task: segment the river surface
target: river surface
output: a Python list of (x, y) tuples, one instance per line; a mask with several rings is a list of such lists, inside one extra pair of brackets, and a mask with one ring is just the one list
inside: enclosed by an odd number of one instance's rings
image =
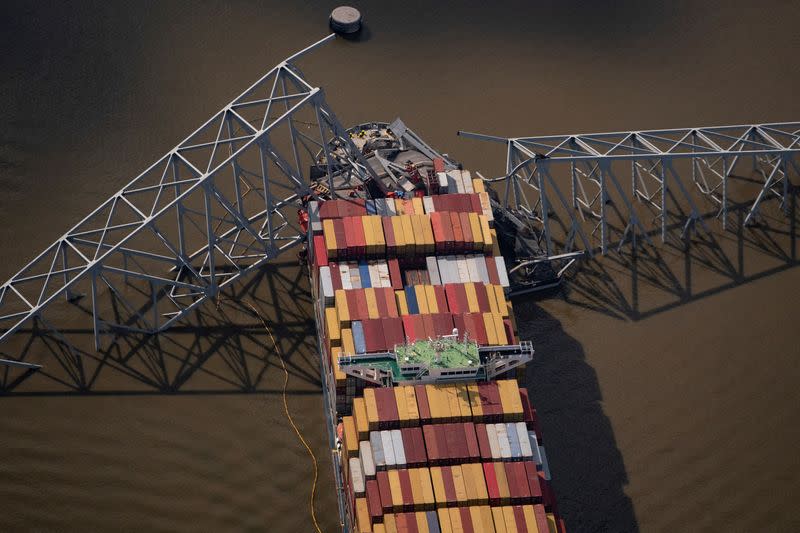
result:
[[(737, 246), (745, 251), (737, 274), (730, 279), (709, 265), (703, 248), (664, 247), (660, 256), (615, 256), (586, 263), (563, 293), (544, 300), (515, 299), (521, 336), (534, 341), (538, 359), (528, 368), (527, 383), (539, 411), (560, 508), (571, 531), (800, 531), (800, 387), (800, 339), (794, 307), (800, 299), (800, 275), (788, 232), (751, 235), (719, 234), (720, 249), (736, 263)], [(502, 172), (502, 147), (456, 138), (457, 129), (512, 136), (799, 120), (800, 10), (796, 2), (534, 2), (457, 2), (362, 3), (368, 26), (361, 42), (337, 40), (302, 61), (307, 79), (323, 87), (328, 101), (344, 124), (400, 117), (432, 145), (488, 176)], [(284, 376), (268, 337), (247, 311), (211, 306), (155, 346), (129, 346), (131, 373), (87, 361), (89, 394), (73, 391), (56, 368), (26, 380), (0, 401), (0, 531), (313, 531), (306, 506), (313, 470), (283, 415), (280, 392)], [(329, 2), (5, 2), (0, 7), (0, 277), (7, 277), (280, 60), (325, 35)], [(337, 516), (314, 346), (313, 317), (306, 279), (289, 256), (240, 289), (272, 323), (289, 367), (289, 406), (321, 462), (316, 510), (323, 530), (334, 532)], [(74, 327), (89, 332), (91, 320), (77, 315)]]

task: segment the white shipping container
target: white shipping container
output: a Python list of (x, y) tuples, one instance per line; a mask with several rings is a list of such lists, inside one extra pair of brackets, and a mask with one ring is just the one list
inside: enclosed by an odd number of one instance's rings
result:
[(387, 216), (396, 216), (397, 214), (396, 206), (395, 201), (393, 198), (387, 198), (386, 201)]
[(360, 457), (365, 478), (370, 479), (376, 475), (376, 469), (371, 445), (370, 441), (361, 441), (359, 444), (359, 457)]
[(461, 179), (461, 175), (460, 171), (456, 169), (447, 172), (450, 192), (464, 193), (464, 187), (463, 183)]
[(383, 446), (383, 450), (387, 468), (394, 466), (397, 464), (396, 462), (391, 434), (391, 431), (385, 430), (380, 432), (382, 442)]
[(346, 263), (339, 263), (339, 270), (341, 278), (342, 286), (343, 289), (348, 290), (353, 289), (350, 279), (349, 265)]
[(319, 233), (323, 231), (322, 223), (319, 217), (319, 202), (315, 201), (310, 201), (308, 211), (310, 226), (313, 233)]
[(483, 256), (468, 256), (466, 259), (467, 263), (469, 279), (470, 282), (481, 282), (476, 262), (478, 258), (483, 259)]
[(545, 479), (549, 481), (551, 478), (549, 466), (547, 458), (544, 447), (539, 447), (539, 451), (541, 458), (542, 470), (544, 474)]
[(321, 292), (324, 298), (326, 306), (329, 306), (333, 304), (334, 296), (334, 290), (331, 275), (331, 271), (329, 266), (322, 266), (320, 269), (320, 278)]
[(458, 267), (458, 262), (456, 256), (452, 255), (447, 256), (447, 266), (449, 273), (450, 283), (459, 283), (460, 281)]
[(490, 284), (490, 279), (484, 256), (480, 255), (475, 258), (476, 266), (478, 270), (480, 281), (485, 284)]
[(383, 443), (382, 438), (379, 432), (374, 431), (370, 433), (370, 444), (374, 462), (376, 469), (384, 469), (386, 465), (385, 456), (383, 452)]
[(352, 483), (353, 490), (355, 494), (363, 494), (365, 491), (364, 473), (362, 469), (361, 460), (357, 456), (349, 459), (350, 478)]
[(510, 286), (509, 280), (506, 268), (506, 265), (503, 256), (496, 256), (495, 259), (497, 267), (497, 271), (500, 285), (506, 288)]
[(396, 463), (398, 467), (406, 465), (406, 460), (404, 450), (401, 431), (398, 429), (394, 429), (396, 430), (391, 430), (392, 444)]
[[(524, 458), (529, 458), (533, 456), (533, 455), (526, 424), (522, 422), (515, 423), (515, 427), (520, 445), (520, 449), (521, 453)], [(365, 469), (366, 472), (366, 466)]]
[(482, 210), (482, 214), (485, 215), (490, 223), (494, 220), (493, 216), (493, 212), (491, 206), (491, 202), (488, 193), (482, 192), (483, 193), (478, 193)]
[(434, 203), (433, 202), (433, 198), (429, 196), (425, 196), (424, 198), (423, 196), (423, 206), (426, 214), (429, 214), (435, 211)]
[(469, 276), (469, 270), (465, 256), (461, 255), (457, 257), (458, 283), (466, 283), (470, 281)]
[(541, 465), (542, 461), (536, 435), (534, 431), (528, 431), (529, 441), (533, 455), (533, 459), (537, 465)]
[(441, 284), (445, 284), (450, 283), (449, 278), (449, 271), (447, 268), (446, 262), (447, 262), (445, 257), (434, 257), (437, 263), (438, 269), (440, 276), (440, 280)]
[(489, 443), (492, 459), (499, 460), (501, 457), (499, 444), (497, 436), (496, 428), (494, 424), (487, 424), (486, 429)]
[(370, 286), (373, 288), (380, 288), (381, 286), (380, 274), (377, 263), (371, 261), (368, 267), (370, 278)]
[(438, 172), (437, 177), (439, 182), (440, 194), (444, 194), (449, 193), (449, 182), (447, 174), (444, 172)]
[(363, 288), (361, 278), (360, 269), (358, 263), (354, 262), (351, 262), (349, 271), (350, 273), (350, 282), (353, 289), (359, 289)]
[(389, 272), (388, 265), (384, 260), (378, 263), (380, 282), (380, 288), (391, 288), (391, 281)]
[(437, 260), (435, 256), (426, 257), (427, 268), (430, 280), (432, 285), (441, 285), (442, 283)]
[(474, 188), (472, 182), (471, 173), (467, 170), (461, 170), (461, 179), (464, 186), (465, 193), (474, 194)]
[(511, 452), (511, 448), (507, 433), (506, 427), (504, 423), (499, 423), (495, 425), (496, 429), (498, 442), (500, 450), (500, 455), (502, 459), (510, 459), (512, 455)]

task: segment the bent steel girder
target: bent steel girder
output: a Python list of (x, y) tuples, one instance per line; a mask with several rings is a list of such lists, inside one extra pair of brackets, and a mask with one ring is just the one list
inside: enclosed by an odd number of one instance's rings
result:
[[(716, 218), (720, 218), (724, 229), (728, 229), (728, 208), (732, 203), (748, 205), (744, 224), (754, 224), (766, 199), (776, 197), (782, 210), (787, 212), (789, 196), (793, 194), (791, 174), (800, 174), (800, 122), (784, 123), (508, 138), (458, 131), (459, 135), (474, 139), (504, 143), (507, 151), (505, 175), (486, 181), (506, 183), (502, 206), (523, 215), (535, 230), (548, 256), (580, 249), (588, 253), (607, 253), (615, 237), (617, 249), (641, 236), (649, 243), (651, 234), (660, 234), (662, 243), (669, 238), (671, 229), (680, 228), (682, 237), (697, 225), (709, 231), (696, 200), (701, 197), (714, 205)], [(741, 198), (731, 198), (734, 180)], [(589, 243), (589, 235), (600, 241), (595, 247)], [(647, 224), (648, 212), (653, 217)]]
[(336, 194), (332, 183), (362, 182), (370, 177), (368, 167), (325, 101), (323, 91), (307, 83), (292, 61), (335, 36), (331, 35), (281, 62), (184, 140), (62, 236), (0, 287), (0, 342), (8, 338), (62, 295), (73, 301), (85, 293), (90, 295), (96, 348), (100, 346), (100, 334), (119, 330), (148, 333), (163, 331), (226, 286), (304, 240), (305, 234), (296, 217), (303, 195), (316, 195), (304, 173), (312, 164), (326, 168), (331, 194)]

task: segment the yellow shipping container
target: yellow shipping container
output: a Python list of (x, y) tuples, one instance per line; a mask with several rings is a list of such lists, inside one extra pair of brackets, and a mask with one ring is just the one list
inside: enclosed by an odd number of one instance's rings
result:
[(353, 399), (353, 416), (359, 441), (368, 440), (369, 436), (369, 422), (366, 409), (366, 404), (363, 397), (357, 397)]
[(354, 341), (352, 331), (350, 328), (344, 328), (341, 330), (342, 338), (342, 349), (343, 355), (354, 355), (355, 353)]
[(359, 533), (372, 533), (371, 522), (367, 502), (365, 498), (355, 498), (355, 506), (357, 525)]
[(325, 318), (327, 335), (330, 341), (332, 341), (332, 346), (336, 346), (341, 339), (341, 334), (338, 314), (335, 307), (325, 308)]
[[(475, 533), (495, 533), (495, 529), (490, 506), (485, 505), (477, 506), (470, 507), (470, 513)], [(529, 533), (536, 533), (536, 530), (530, 531), (529, 529)]]
[(500, 285), (492, 285), (495, 294), (495, 298), (497, 301), (498, 311), (501, 316), (505, 318), (509, 316), (509, 303), (506, 299), (503, 287)]
[(408, 413), (410, 425), (414, 426), (418, 425), (419, 419), (419, 413), (415, 390), (413, 386), (403, 386), (402, 388), (404, 392), (406, 403), (406, 409)]
[(375, 523), (377, 524), (373, 524), (373, 533), (386, 533), (385, 525), (382, 523)]
[(385, 252), (385, 237), (383, 229), (381, 217), (377, 215), (373, 215), (369, 217), (373, 226), (373, 235), (375, 240), (376, 250), (376, 254), (383, 255)]
[(474, 282), (469, 282), (464, 284), (469, 312), (474, 313), (479, 312), (480, 310), (478, 302), (476, 290)]
[[(484, 245), (484, 252), (489, 253), (493, 250), (493, 246), (496, 239), (493, 239), (492, 231), (489, 226), (487, 217), (483, 215), (479, 215), (479, 219)], [(498, 250), (498, 256), (499, 254), (499, 248)]]
[[(469, 463), (470, 478), (473, 482), (473, 486), (475, 489), (475, 504), (488, 504), (488, 493), (486, 485), (485, 478), (481, 463)], [(464, 469), (466, 465), (462, 465), (462, 472)]]
[(339, 365), (338, 358), (342, 351), (341, 347), (331, 347), (331, 366), (333, 370), (335, 380), (337, 387), (341, 387), (346, 385), (347, 375), (341, 370)]
[(367, 305), (368, 316), (370, 319), (374, 319), (381, 318), (378, 308), (377, 303), (376, 293), (374, 288), (365, 288), (364, 292)]
[(343, 289), (337, 289), (335, 292), (335, 306), (339, 320), (341, 324), (345, 325), (349, 324), (350, 320), (349, 308), (348, 308), (345, 290)]
[(478, 487), (475, 479), (474, 466), (481, 468), (480, 463), (467, 463), (461, 465), (461, 469), (466, 493), (466, 500), (469, 505), (475, 505), (479, 503)]
[(326, 251), (329, 259), (337, 258), (337, 245), (334, 230), (333, 220), (329, 219), (325, 219), (323, 222), (323, 234), (326, 245)]
[(465, 481), (461, 466), (459, 465), (451, 466), (451, 470), (455, 491), (456, 501), (462, 504), (466, 503), (468, 499), (467, 490), (465, 485)]
[(470, 224), (470, 228), (473, 236), (473, 250), (482, 252), (485, 248), (485, 240), (483, 237), (481, 226), (478, 213), (470, 212), (468, 215)]
[(517, 381), (512, 379), (500, 380), (496, 381), (501, 401), (503, 412), (503, 416), (506, 421), (521, 421), (523, 417), (523, 409)]
[(427, 305), (430, 313), (435, 313), (446, 312), (446, 310), (439, 310), (435, 292), (433, 285), (424, 285), (425, 295), (427, 301)]
[(408, 424), (409, 419), (406, 404), (406, 400), (404, 392), (401, 387), (394, 387), (393, 390), (395, 398), (395, 402), (397, 407), (400, 424), (401, 427), (408, 427), (409, 423)]
[(416, 512), (415, 517), (418, 531), (421, 533), (429, 532), (431, 530), (427, 520), (427, 515), (423, 512)]
[(414, 213), (418, 215), (424, 213), (424, 207), (423, 203), (422, 198), (418, 197), (414, 197), (413, 199), (412, 197), (412, 202)]
[(390, 488), (393, 511), (398, 512), (402, 511), (403, 504), (401, 487), (398, 470), (388, 470), (388, 477)]
[(365, 249), (366, 254), (371, 255), (376, 253), (375, 239), (374, 234), (374, 227), (371, 221), (369, 216), (364, 215), (360, 217), (364, 231)]
[(553, 513), (546, 513), (547, 523), (548, 523), (549, 533), (557, 533), (557, 527), (555, 517)]
[(477, 421), (483, 421), (483, 410), (480, 396), (478, 386), (476, 383), (469, 383), (467, 386), (470, 406), (473, 418)]
[[(431, 419), (435, 422), (441, 422), (446, 416), (442, 401), (440, 397), (438, 385), (428, 384), (425, 385), (428, 402), (431, 415)], [(445, 406), (446, 402), (444, 402)]]
[(486, 292), (491, 312), (494, 313), (501, 313), (496, 297), (496, 292), (494, 288), (496, 286), (489, 284), (483, 286)]
[(464, 533), (464, 529), (459, 508), (455, 507), (448, 509), (451, 525), (452, 533)]
[(469, 394), (467, 390), (467, 383), (460, 383), (455, 385), (457, 399), (458, 397), (459, 412), (461, 419), (467, 421), (472, 418), (472, 412), (470, 406)]
[(496, 332), (494, 320), (491, 313), (483, 313), (482, 315), (487, 335), (487, 340), (489, 345), (494, 346), (498, 345), (498, 337)]
[(494, 528), (496, 533), (508, 533), (505, 526), (505, 520), (503, 514), (502, 507), (490, 507), (493, 519)]
[(443, 478), (442, 476), (441, 467), (434, 466), (429, 468), (435, 502), (437, 507), (443, 507), (446, 503), (446, 496)]
[(424, 253), (424, 237), (422, 233), (422, 227), (420, 223), (419, 216), (415, 214), (407, 215), (410, 222), (415, 244), (413, 252), (416, 255), (420, 255)]
[(441, 508), (437, 510), (437, 514), (439, 521), (440, 533), (454, 533), (451, 524), (449, 510), (446, 508)]
[(501, 504), (506, 504), (510, 503), (510, 491), (506, 473), (503, 462), (494, 462), (493, 465), (498, 486), (498, 490)]
[(357, 456), (359, 448), (358, 437), (353, 417), (351, 416), (347, 416), (343, 417), (343, 425), (344, 441), (347, 457), (350, 458)]
[(430, 314), (430, 312), (427, 301), (427, 297), (424, 286), (420, 285), (414, 285), (414, 291), (416, 298), (419, 311), (420, 314)]
[(501, 314), (491, 314), (493, 319), (499, 345), (504, 345), (508, 344), (508, 340), (505, 332), (505, 328)]
[(407, 254), (407, 246), (402, 221), (402, 216), (394, 216), (390, 218), (394, 235), (398, 256), (403, 256)]
[(422, 509), (424, 505), (424, 494), (420, 480), (420, 468), (409, 468), (408, 471), (412, 495), (412, 499), (415, 509)]
[(435, 241), (431, 223), (430, 215), (424, 214), (425, 215), (420, 215), (423, 232), (425, 240), (425, 251), (428, 255), (434, 253), (435, 249)]
[(379, 422), (377, 404), (373, 388), (364, 388), (363, 395), (365, 402), (370, 431), (374, 431), (378, 430)]
[(424, 467), (419, 469), (419, 479), (422, 489), (423, 495), (423, 499), (426, 509), (431, 510), (435, 508), (436, 502), (432, 480), (429, 467)]
[(401, 290), (395, 290), (395, 297), (399, 315), (404, 316), (410, 314), (409, 311), (406, 298), (405, 291)]
[(472, 180), (474, 193), (482, 193), (486, 192), (485, 186), (483, 180), (479, 178), (473, 178)]
[(385, 533), (399, 533), (396, 524), (396, 519), (394, 514), (387, 514), (383, 516), (384, 522), (383, 522), (385, 529)]
[(528, 529), (529, 533), (538, 533), (538, 526), (536, 522), (535, 514), (532, 505), (523, 505), (522, 508), (525, 519), (525, 522)]
[(494, 256), (498, 256), (502, 255), (501, 250), (500, 252), (499, 242), (497, 238), (497, 234), (495, 229), (491, 229), (489, 234), (491, 238), (491, 242), (488, 242), (488, 237), (486, 244), (485, 253), (490, 253)]
[(505, 506), (501, 508), (503, 512), (503, 517), (505, 522), (506, 528), (507, 533), (518, 533), (518, 530), (516, 526), (516, 521), (514, 516), (513, 507), (509, 506)]
[(413, 255), (416, 251), (416, 243), (411, 216), (409, 215), (404, 215), (400, 217), (403, 236), (406, 246), (405, 251), (403, 255)]

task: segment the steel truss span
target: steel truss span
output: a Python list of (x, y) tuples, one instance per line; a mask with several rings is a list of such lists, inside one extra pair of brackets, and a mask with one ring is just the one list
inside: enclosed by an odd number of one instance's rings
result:
[(508, 138), (458, 131), (460, 136), (506, 144), (506, 174), (487, 182), (504, 182), (505, 188), (497, 201), (534, 229), (547, 255), (552, 257), (576, 251), (606, 254), (610, 248), (636, 242), (637, 235), (652, 244), (651, 236), (659, 235), (663, 242), (676, 235), (684, 236), (697, 225), (708, 232), (707, 220), (700, 211), (699, 202), (710, 203), (724, 230), (729, 228), (729, 208), (745, 208), (744, 224), (756, 223), (767, 200), (776, 200), (780, 209), (787, 213), (793, 191), (791, 177), (800, 174), (800, 122), (784, 123)]
[[(303, 195), (316, 196), (307, 177), (313, 164), (327, 171), (332, 191), (334, 174), (338, 184), (367, 179), (367, 171), (361, 156), (326, 103), (322, 89), (309, 85), (293, 61), (334, 38), (332, 34), (280, 63), (180, 143), (57, 240), (0, 287), (0, 342), (6, 339), (35, 317), (48, 328), (42, 312), (59, 297), (74, 301), (84, 296), (90, 299), (96, 349), (101, 346), (101, 335), (123, 331), (154, 333), (166, 329), (229, 284), (303, 241), (305, 234), (298, 222), (297, 212)], [(331, 146), (339, 147), (334, 155)]]

